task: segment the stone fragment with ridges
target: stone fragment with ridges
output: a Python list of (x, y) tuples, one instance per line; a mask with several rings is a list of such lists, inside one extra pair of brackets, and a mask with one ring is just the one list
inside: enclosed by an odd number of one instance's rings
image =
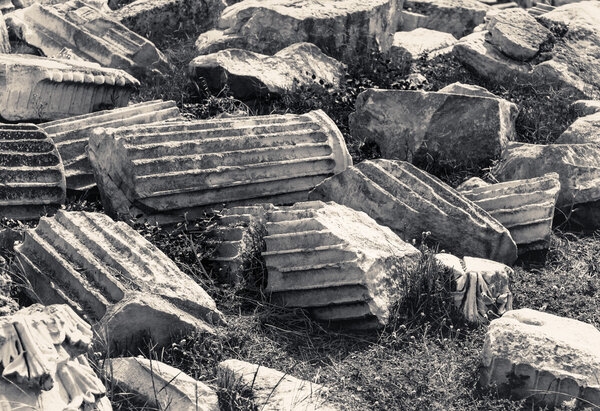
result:
[(326, 178), (347, 168), (352, 163), (342, 135), (335, 124), (324, 112), (319, 110), (301, 115), (276, 115), (205, 120), (189, 122), (167, 122), (156, 125), (144, 125), (114, 129), (95, 129), (89, 141), (89, 155), (106, 210), (114, 214), (153, 217), (159, 222), (180, 220), (186, 213), (190, 219), (212, 207), (218, 207), (225, 203), (242, 204), (270, 202), (283, 204), (306, 200), (308, 191)]
[(309, 195), (310, 200), (334, 201), (365, 212), (381, 224), (389, 227), (406, 241), (421, 238), (424, 232), (430, 232), (430, 239), (438, 242), (442, 248), (460, 256), (469, 255), (511, 264), (517, 259), (517, 248), (508, 230), (481, 208), (441, 181), (407, 162), (381, 159), (370, 161), (365, 161), (319, 184)]
[(164, 120), (181, 118), (180, 113), (174, 101), (155, 100), (136, 104), (121, 108), (91, 113), (45, 123), (40, 125), (55, 142), (63, 161), (66, 174), (67, 188), (77, 190), (86, 190), (95, 186), (95, 181), (91, 165), (87, 156), (87, 148), (89, 136), (92, 129), (99, 127), (117, 127), (158, 122)]
[(0, 124), (0, 217), (25, 220), (36, 219), (43, 215), (55, 212), (61, 205), (65, 203), (66, 195), (65, 173), (59, 153), (54, 143), (42, 129), (32, 124), (22, 124), (16, 125)]

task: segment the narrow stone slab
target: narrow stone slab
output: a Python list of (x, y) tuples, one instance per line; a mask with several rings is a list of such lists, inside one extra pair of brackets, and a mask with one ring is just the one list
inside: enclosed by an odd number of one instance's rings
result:
[(89, 155), (106, 210), (116, 215), (152, 218), (160, 223), (182, 219), (187, 212), (187, 218), (193, 218), (214, 207), (221, 208), (223, 204), (252, 204), (270, 202), (283, 204), (306, 200), (308, 192), (324, 179), (347, 168), (352, 162), (341, 134), (336, 125), (324, 112), (319, 110), (301, 115), (280, 115), (228, 118), (187, 122), (168, 122), (158, 125), (142, 125), (112, 129), (96, 129), (89, 141)]
[(0, 217), (12, 219), (27, 220), (36, 219), (47, 214), (52, 214), (66, 201), (66, 191), (65, 172), (61, 158), (55, 144), (42, 129), (32, 124), (22, 124), (16, 125), (0, 124)]
[(40, 125), (50, 136), (56, 144), (65, 167), (67, 188), (75, 190), (88, 190), (96, 185), (91, 165), (87, 156), (87, 148), (89, 136), (92, 130), (98, 127), (117, 127), (151, 123), (172, 119), (181, 119), (181, 115), (174, 101), (156, 100), (132, 105), (122, 108), (91, 113), (45, 123)]
[(122, 70), (103, 68), (97, 64), (71, 60), (60, 60), (27, 55), (5, 54), (0, 61), (0, 83), (4, 85), (0, 89), (0, 119), (11, 121), (36, 120), (53, 120), (113, 107), (121, 107), (127, 105), (132, 90), (140, 84), (137, 80)]
[(529, 309), (521, 309), (507, 312), (503, 317), (490, 322), (483, 350), (480, 384), (484, 386), (494, 384), (510, 389), (512, 395), (518, 398), (532, 397), (538, 403), (546, 404), (550, 407), (560, 407), (564, 402), (575, 400), (577, 406), (591, 406), (600, 407), (600, 384), (598, 378), (600, 374), (600, 331), (591, 325), (583, 322)]
[(430, 59), (443, 54), (448, 54), (452, 52), (452, 47), (457, 40), (452, 34), (423, 28), (418, 28), (411, 31), (403, 31), (395, 33), (391, 53), (393, 57), (399, 60), (416, 60), (424, 54)]
[(1, 10), (0, 12), (0, 53), (10, 53), (11, 49), (6, 24)]
[(512, 237), (517, 245), (519, 254), (530, 251), (547, 249), (549, 246), (554, 210), (560, 189), (559, 175), (555, 172), (537, 178), (509, 181), (465, 190), (461, 190), (461, 194), (481, 207), (510, 231)]
[(389, 227), (407, 242), (421, 238), (424, 232), (430, 232), (430, 239), (439, 243), (442, 248), (460, 256), (469, 255), (511, 264), (517, 259), (517, 248), (508, 230), (484, 210), (438, 179), (406, 162), (380, 159), (371, 161), (365, 161), (319, 184), (309, 195), (310, 200), (333, 201), (367, 213), (379, 223)]
[(66, 212), (61, 210), (52, 218), (42, 218), (37, 228), (26, 232), (24, 241), (15, 247), (16, 257), (15, 268), (23, 271), (31, 283), (35, 296), (45, 303), (61, 301), (68, 304), (76, 311), (95, 324), (98, 331), (119, 348), (135, 346), (143, 336), (149, 336), (159, 345), (169, 344), (173, 334), (194, 329), (211, 332), (211, 324), (217, 324), (223, 319), (215, 303), (201, 287), (189, 277), (180, 271), (170, 259), (124, 222), (115, 222), (104, 214), (84, 212)]

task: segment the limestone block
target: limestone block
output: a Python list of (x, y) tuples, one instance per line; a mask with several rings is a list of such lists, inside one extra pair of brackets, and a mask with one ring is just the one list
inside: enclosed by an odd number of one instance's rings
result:
[(86, 113), (112, 107), (121, 107), (127, 105), (132, 90), (140, 84), (137, 80), (122, 70), (103, 68), (97, 64), (71, 60), (60, 60), (27, 55), (8, 54), (1, 57), (0, 66), (0, 119), (11, 121), (36, 120), (53, 120)]
[(318, 110), (302, 115), (279, 115), (225, 118), (188, 122), (168, 122), (158, 125), (140, 125), (115, 129), (96, 129), (89, 140), (89, 155), (106, 210), (115, 214), (156, 219), (159, 223), (182, 219), (187, 212), (187, 219), (197, 217), (207, 210), (225, 204), (247, 204), (269, 202), (285, 204), (307, 199), (307, 192), (324, 179), (347, 168), (352, 162), (341, 134), (331, 119), (323, 111)]
[(92, 331), (90, 326), (75, 314), (71, 308), (65, 305), (53, 305), (45, 307), (37, 304), (21, 310), (10, 316), (0, 317), (0, 368), (2, 372), (0, 382), (0, 409), (5, 410), (45, 411), (66, 410), (87, 410), (92, 409), (109, 411), (113, 409), (105, 398), (106, 390), (88, 363), (85, 353), (91, 348)]
[(470, 96), (481, 97), (498, 98), (497, 96), (489, 91), (483, 87), (478, 86), (469, 84), (465, 84), (460, 82), (456, 82), (451, 84), (440, 89), (439, 92), (446, 93), (465, 95)]
[(35, 3), (28, 7), (11, 13), (7, 23), (19, 38), (28, 44), (39, 49), (47, 56), (55, 56), (65, 48), (71, 49), (76, 56), (86, 61), (96, 62), (106, 67), (122, 69), (137, 76), (153, 73), (163, 73), (170, 68), (165, 57), (150, 41), (138, 35), (89, 4), (79, 0), (71, 0), (54, 6), (46, 6)]
[(55, 144), (42, 129), (32, 124), (24, 124), (16, 125), (0, 124), (0, 217), (24, 220), (36, 219), (45, 214), (52, 214), (65, 202), (66, 196), (65, 172), (61, 158)]
[(103, 369), (108, 378), (127, 392), (132, 394), (147, 406), (165, 410), (170, 409), (180, 411), (219, 411), (218, 399), (216, 392), (205, 384), (196, 380), (179, 370), (159, 361), (151, 361), (145, 358), (126, 357), (108, 359), (103, 362)]
[(528, 9), (528, 13), (534, 17), (537, 17), (549, 12), (555, 9), (555, 7), (548, 4), (546, 4), (538, 2), (535, 6)]
[(246, 0), (228, 7), (222, 13), (218, 26), (219, 30), (200, 35), (196, 43), (196, 47), (200, 54), (212, 53), (222, 49), (234, 47), (271, 55), (288, 46), (300, 42), (313, 43), (325, 53), (346, 62), (355, 60), (358, 56), (368, 56), (370, 52), (378, 50), (387, 54), (392, 44), (392, 37), (397, 25), (398, 11), (402, 9), (403, 0), (338, 0), (334, 2), (289, 0)]
[(581, 117), (571, 124), (561, 135), (556, 141), (556, 143), (561, 144), (595, 143), (600, 143), (600, 111), (597, 113)]
[(414, 157), (431, 156), (441, 162), (460, 165), (487, 164), (491, 159), (500, 155), (502, 150), (515, 135), (515, 122), (518, 112), (517, 105), (500, 98), (438, 92), (369, 89), (359, 94), (356, 103), (356, 111), (350, 115), (350, 131), (353, 137), (361, 141), (371, 141), (377, 144), (384, 158), (412, 161)]
[(456, 190), (460, 192), (467, 191), (478, 188), (483, 187), (489, 186), (491, 184), (478, 177), (473, 177), (465, 181), (458, 186), (457, 185)]
[(389, 318), (391, 308), (400, 289), (400, 272), (412, 268), (418, 261), (421, 253), (410, 244), (403, 241), (387, 227), (380, 226), (366, 214), (338, 204), (316, 201), (298, 203), (290, 207), (281, 207), (267, 213), (266, 236), (266, 249), (263, 253), (268, 273), (267, 291), (273, 294), (273, 298), (285, 306), (307, 308), (317, 320), (328, 322), (333, 326), (354, 329), (372, 329), (384, 326)]
[(421, 238), (423, 232), (430, 232), (430, 239), (439, 243), (443, 249), (460, 256), (469, 255), (511, 264), (517, 259), (517, 248), (508, 230), (481, 208), (436, 178), (406, 162), (380, 159), (371, 161), (365, 161), (319, 184), (309, 195), (310, 200), (322, 200), (333, 201), (367, 213), (379, 223), (389, 227), (406, 241)]
[(169, 344), (172, 334), (193, 329), (210, 332), (213, 324), (218, 324), (222, 319), (222, 315), (216, 308), (215, 303), (195, 281), (180, 271), (170, 259), (124, 222), (115, 222), (107, 216), (99, 213), (59, 211), (53, 218), (42, 218), (37, 228), (26, 232), (24, 241), (15, 247), (16, 258), (15, 268), (22, 270), (31, 283), (35, 296), (45, 303), (64, 302), (96, 325), (98, 332), (106, 337), (108, 342), (121, 348), (127, 345), (135, 347), (142, 335), (149, 336), (159, 345)]
[(99, 127), (116, 127), (152, 123), (172, 119), (181, 119), (180, 113), (174, 101), (157, 100), (136, 104), (121, 108), (91, 113), (45, 123), (40, 125), (55, 142), (63, 161), (65, 167), (67, 188), (77, 190), (86, 190), (96, 186), (91, 165), (87, 156), (87, 148), (89, 136), (93, 129)]
[(541, 177), (511, 181), (461, 191), (461, 194), (482, 208), (509, 230), (512, 237), (517, 245), (519, 254), (529, 251), (547, 249), (549, 245), (555, 206), (560, 188), (559, 176), (555, 172)]
[(4, 20), (4, 17), (1, 10), (0, 11), (0, 53), (10, 53), (11, 49), (6, 24)]
[(252, 391), (254, 403), (259, 409), (266, 411), (277, 411), (281, 410), (292, 411), (332, 411), (342, 409), (326, 401), (327, 390), (322, 385), (303, 380), (273, 369), (234, 359), (220, 362), (218, 368), (218, 382), (221, 387), (226, 388), (231, 387), (231, 381), (237, 381)]
[[(406, 0), (404, 6), (406, 10), (419, 16), (417, 26), (428, 29), (450, 33), (456, 38), (460, 38), (472, 32), (475, 27), (483, 23), (487, 12), (490, 7), (476, 0)], [(410, 30), (414, 27), (407, 28), (406, 29), (402, 23), (399, 28), (403, 31)]]
[(532, 397), (536, 402), (559, 408), (565, 402), (575, 400), (577, 407), (600, 407), (600, 385), (598, 377), (600, 373), (600, 331), (591, 325), (583, 322), (525, 308), (508, 312), (502, 317), (490, 322), (483, 349), (480, 384), (484, 386), (495, 384), (510, 389), (513, 396), (520, 398)]
[(345, 77), (345, 65), (321, 52), (317, 46), (309, 43), (298, 43), (285, 48), (271, 56), (256, 53), (240, 49), (229, 49), (203, 56), (197, 57), (189, 63), (189, 73), (192, 78), (203, 77), (212, 91), (219, 92), (227, 85), (233, 96), (242, 99), (252, 98), (269, 93), (278, 94), (283, 94), (295, 91), (300, 87), (308, 87), (312, 85), (321, 86), (329, 85), (338, 87)]
[(594, 100), (578, 100), (571, 104), (570, 109), (578, 116), (576, 117), (581, 117), (586, 116), (600, 112), (600, 101)]
[(394, 34), (393, 44), (391, 49), (391, 53), (393, 57), (399, 60), (415, 60), (424, 54), (430, 59), (443, 54), (451, 53), (453, 44), (457, 41), (453, 34), (422, 28), (418, 28), (411, 31), (402, 31)]

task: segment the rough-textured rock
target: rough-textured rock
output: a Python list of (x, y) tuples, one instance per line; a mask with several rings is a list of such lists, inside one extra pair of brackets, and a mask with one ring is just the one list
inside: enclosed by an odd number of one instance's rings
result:
[(507, 229), (478, 206), (436, 178), (405, 162), (382, 160), (366, 161), (322, 182), (310, 193), (309, 198), (333, 201), (365, 212), (381, 224), (389, 227), (406, 241), (421, 238), (423, 232), (430, 232), (431, 239), (440, 243), (442, 248), (460, 256), (467, 255), (490, 259), (512, 265), (517, 256), (517, 248)]
[(161, 362), (149, 360), (145, 358), (126, 357), (108, 359), (103, 362), (103, 370), (112, 383), (117, 385), (126, 392), (133, 394), (142, 403), (149, 407), (157, 407), (158, 409), (184, 411), (219, 411), (218, 399), (216, 392), (205, 384), (196, 380), (179, 370)]
[(402, 60), (415, 60), (424, 54), (429, 58), (433, 58), (442, 54), (449, 54), (452, 50), (452, 46), (456, 43), (456, 39), (452, 34), (423, 28), (418, 28), (411, 31), (403, 31), (395, 33), (391, 50), (391, 54), (395, 59)]
[(498, 48), (501, 52), (514, 59), (522, 61), (528, 61), (535, 57), (543, 47), (553, 40), (552, 33), (538, 22), (524, 10), (519, 8), (513, 8), (501, 12), (493, 16), (487, 24), (487, 29), (489, 32), (489, 42)]
[(226, 4), (224, 0), (137, 0), (111, 13), (110, 16), (135, 32), (152, 40), (159, 40), (165, 36), (179, 30), (192, 31), (190, 30), (204, 31), (214, 28), (220, 15)]
[(66, 174), (67, 188), (77, 190), (86, 190), (95, 186), (95, 181), (86, 151), (91, 130), (98, 127), (117, 127), (158, 122), (165, 120), (180, 118), (180, 113), (174, 101), (156, 100), (132, 105), (122, 108), (102, 111), (45, 123), (40, 125), (55, 142), (63, 161)]
[(404, 270), (411, 269), (420, 257), (420, 252), (410, 244), (403, 241), (387, 227), (381, 226), (366, 214), (338, 204), (317, 201), (298, 203), (290, 207), (282, 207), (268, 212), (266, 219), (266, 249), (263, 253), (268, 273), (267, 291), (273, 294), (274, 299), (288, 307), (300, 307), (308, 309), (316, 319), (328, 322), (335, 326), (353, 329), (369, 329), (382, 327), (387, 323), (392, 305), (401, 287), (399, 274)]
[(415, 91), (369, 89), (359, 94), (356, 104), (356, 112), (350, 115), (350, 131), (353, 137), (361, 141), (372, 141), (378, 145), (383, 157), (411, 161), (416, 157), (425, 155), (432, 156), (442, 162), (465, 165), (483, 164), (500, 155), (503, 148), (515, 136), (515, 121), (518, 111), (517, 106), (503, 99), (450, 93)]
[(45, 303), (64, 302), (96, 325), (97, 330), (106, 337), (107, 341), (118, 347), (133, 346), (140, 342), (141, 336), (150, 336), (159, 346), (170, 343), (172, 334), (196, 328), (202, 331), (212, 331), (211, 325), (223, 320), (212, 299), (195, 281), (180, 271), (170, 259), (124, 222), (115, 222), (107, 216), (99, 213), (59, 211), (53, 218), (42, 218), (36, 229), (27, 231), (23, 243), (15, 246), (17, 269), (22, 269), (31, 283), (35, 297)]
[(241, 48), (270, 55), (292, 44), (300, 42), (309, 42), (314, 44), (327, 54), (347, 62), (353, 61), (359, 56), (368, 56), (371, 51), (376, 50), (388, 52), (392, 44), (392, 37), (397, 25), (398, 12), (402, 7), (403, 0), (374, 0), (367, 2), (360, 0), (338, 0), (331, 2), (304, 0), (246, 0), (226, 8), (223, 12), (218, 25), (219, 30), (207, 32), (199, 36), (195, 46), (202, 55), (229, 48)]
[(509, 288), (510, 279), (514, 272), (511, 268), (501, 263), (480, 258), (466, 257), (461, 259), (450, 254), (440, 253), (435, 256), (436, 261), (443, 267), (449, 270), (453, 274), (456, 288), (453, 292), (453, 297), (456, 307), (460, 309), (467, 320), (474, 323), (479, 323), (489, 321), (490, 313), (494, 316), (502, 315), (507, 311), (512, 309), (513, 296)]
[(24, 9), (13, 12), (7, 19), (7, 23), (19, 38), (28, 44), (41, 50), (48, 57), (58, 55), (64, 48), (70, 49), (74, 55), (84, 60), (95, 62), (107, 67), (122, 69), (136, 75), (164, 72), (168, 69), (168, 63), (160, 51), (148, 40), (138, 35), (92, 6), (79, 0), (73, 0), (53, 6), (44, 6), (36, 3)]
[(6, 54), (0, 60), (0, 119), (11, 121), (36, 120), (52, 120), (91, 112), (110, 107), (126, 106), (133, 88), (139, 85), (138, 81), (122, 70), (103, 68), (94, 63), (52, 59), (27, 55)]
[(561, 144), (543, 145), (519, 143), (512, 143), (507, 148), (501, 162), (491, 171), (499, 181), (507, 181), (537, 177), (554, 172), (558, 173), (561, 186), (556, 206), (562, 210), (562, 214), (570, 219), (573, 223), (581, 225), (585, 228), (592, 229), (600, 224), (600, 183), (600, 145), (591, 143), (585, 144)]
[(578, 116), (576, 117), (581, 117), (586, 116), (600, 112), (600, 101), (594, 100), (578, 100), (571, 104), (570, 109)]
[(439, 92), (446, 93), (465, 95), (470, 96), (481, 97), (498, 98), (497, 96), (489, 91), (483, 87), (478, 86), (474, 85), (455, 82), (439, 90)]
[(70, 307), (63, 305), (42, 306), (37, 304), (21, 310), (11, 316), (0, 317), (0, 369), (4, 378), (0, 378), (0, 409), (5, 410), (37, 410), (44, 411), (69, 410), (93, 410), (110, 411), (112, 407), (105, 397), (105, 387), (89, 365), (85, 353), (90, 349), (92, 336), (91, 327), (75, 314)]
[(302, 115), (279, 115), (248, 117), (238, 117), (188, 122), (169, 122), (159, 125), (145, 125), (112, 129), (97, 129), (90, 138), (89, 155), (106, 210), (114, 214), (152, 217), (161, 222), (182, 219), (185, 213), (190, 218), (225, 203), (244, 204), (267, 202), (286, 204), (307, 199), (307, 192), (324, 179), (347, 168), (352, 162), (340, 131), (326, 114), (319, 110)]
[(45, 214), (52, 214), (65, 202), (66, 194), (65, 172), (60, 155), (54, 143), (42, 129), (32, 124), (24, 124), (16, 125), (0, 124), (0, 217), (26, 220), (36, 219)]
[(466, 191), (471, 190), (477, 188), (489, 186), (491, 184), (478, 177), (472, 177), (462, 183), (458, 186), (457, 185), (456, 190), (460, 192), (462, 191)]
[(557, 144), (580, 143), (600, 143), (600, 112), (582, 117), (580, 117), (567, 128), (556, 141)]
[(515, 397), (520, 398), (532, 397), (536, 402), (546, 404), (551, 407), (559, 407), (562, 403), (575, 400), (576, 405), (586, 407), (600, 407), (600, 385), (598, 377), (600, 373), (600, 331), (591, 325), (583, 322), (529, 309), (521, 309), (507, 312), (503, 317), (490, 322), (483, 350), (480, 383), (484, 386), (495, 384), (508, 388)]
[(537, 17), (548, 12), (552, 11), (555, 7), (548, 4), (538, 3), (537, 5), (528, 9), (528, 13), (534, 17)]
[(0, 53), (10, 53), (11, 49), (7, 29), (2, 12), (0, 10)]
[(472, 32), (475, 27), (483, 23), (487, 12), (490, 7), (476, 0), (406, 0), (404, 6), (405, 10), (405, 14), (403, 14), (399, 29), (403, 31), (410, 30), (420, 27), (453, 34), (455, 38), (460, 38)]
[(205, 78), (208, 86), (214, 91), (218, 92), (227, 86), (234, 97), (243, 99), (257, 97), (268, 93), (281, 94), (294, 91), (301, 86), (308, 87), (312, 85), (321, 86), (330, 85), (335, 87), (339, 86), (345, 75), (345, 68), (343, 64), (321, 52), (318, 47), (310, 43), (299, 43), (288, 47), (271, 56), (264, 55), (241, 49), (228, 49), (209, 55), (197, 57), (189, 63), (189, 71), (192, 78), (201, 77)]
[(510, 231), (512, 237), (517, 245), (519, 253), (548, 248), (552, 229), (552, 224), (556, 202), (560, 188), (559, 176), (555, 173), (544, 175), (546, 176), (522, 180), (511, 181), (461, 191), (461, 194), (481, 207)]
[(234, 359), (229, 359), (218, 364), (218, 381), (220, 386), (224, 388), (230, 387), (232, 381), (239, 381), (245, 387), (252, 391), (254, 404), (260, 409), (266, 411), (277, 411), (281, 410), (292, 411), (334, 411), (342, 408), (327, 402), (326, 397), (327, 390), (322, 385), (303, 380), (273, 369)]

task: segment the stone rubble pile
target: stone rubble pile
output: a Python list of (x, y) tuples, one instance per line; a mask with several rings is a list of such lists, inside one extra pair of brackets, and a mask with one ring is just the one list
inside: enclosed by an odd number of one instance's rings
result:
[(490, 7), (479, 1), (475, 0), (406, 0), (401, 15), (399, 30), (404, 31), (411, 31), (418, 28), (423, 28), (450, 33), (456, 38), (460, 38), (472, 32), (475, 27), (483, 23), (489, 8)]

